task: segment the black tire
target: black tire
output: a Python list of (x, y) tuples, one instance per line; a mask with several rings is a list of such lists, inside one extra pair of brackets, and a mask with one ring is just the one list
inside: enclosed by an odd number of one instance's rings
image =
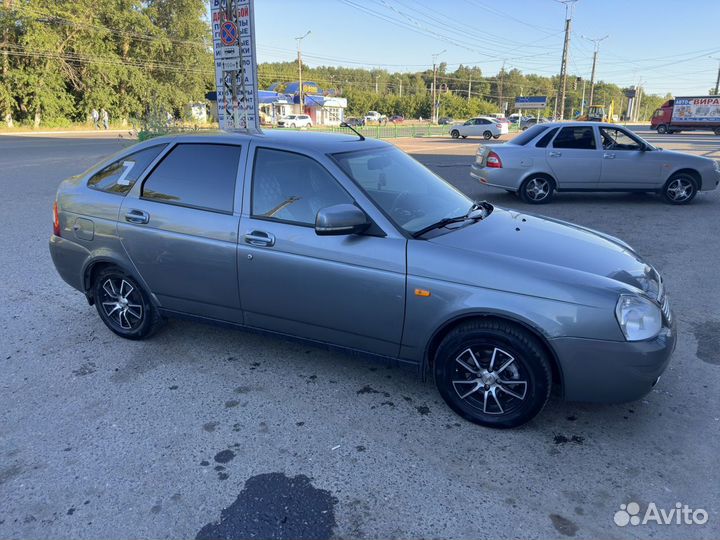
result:
[(462, 324), (452, 330), (441, 342), (435, 358), (434, 371), (437, 388), (448, 406), (459, 415), (471, 422), (487, 427), (504, 429), (517, 427), (531, 420), (543, 409), (550, 395), (552, 385), (551, 364), (546, 352), (536, 337), (520, 327), (503, 321), (483, 319)]
[(296, 128), (296, 124), (295, 123), (291, 123), (289, 127), (294, 128)]
[(668, 132), (667, 127), (666, 125), (662, 124), (657, 127), (657, 133), (660, 134), (665, 134)]
[(499, 139), (500, 137), (500, 135), (493, 135), (493, 139)]
[(459, 131), (455, 129), (453, 130), (452, 130), (450, 134), (453, 139), (458, 139), (460, 136)]
[(146, 293), (133, 277), (117, 267), (109, 267), (101, 270), (95, 277), (92, 287), (93, 291), (94, 302), (100, 317), (108, 328), (116, 334), (124, 338), (135, 340), (143, 339), (151, 335), (161, 323), (161, 319)]
[(490, 140), (492, 137), (493, 136), (491, 131), (488, 130), (483, 133), (483, 138), (486, 140)]
[(555, 182), (549, 177), (541, 175), (531, 176), (523, 182), (518, 192), (520, 199), (527, 204), (546, 204), (550, 202), (554, 194), (555, 188)]
[(466, 135), (462, 135), (462, 138), (465, 139), (468, 137)]
[(679, 205), (688, 204), (697, 196), (698, 186), (696, 179), (692, 175), (685, 173), (677, 173), (670, 177), (663, 187), (662, 192), (662, 196), (664, 201), (670, 204)]
[(720, 136), (720, 127), (718, 127), (714, 129), (714, 134)]

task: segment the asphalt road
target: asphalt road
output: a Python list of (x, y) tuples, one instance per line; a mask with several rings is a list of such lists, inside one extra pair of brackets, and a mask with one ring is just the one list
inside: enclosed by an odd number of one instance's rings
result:
[[(0, 290), (0, 355), (0, 538), (264, 538), (567, 537), (590, 538), (714, 538), (720, 534), (720, 474), (716, 463), (720, 439), (720, 222), (720, 191), (701, 194), (691, 206), (670, 208), (651, 195), (560, 195), (540, 212), (623, 237), (664, 274), (679, 323), (679, 343), (670, 367), (654, 390), (639, 403), (605, 406), (552, 401), (539, 418), (521, 429), (501, 432), (480, 428), (458, 418), (443, 403), (432, 384), (419, 382), (412, 373), (269, 337), (175, 320), (150, 340), (138, 343), (118, 339), (105, 328), (92, 307), (57, 276), (46, 248), (51, 229), (51, 207), (57, 183), (128, 143), (112, 139), (0, 137), (1, 241), (3, 284)], [(513, 196), (472, 183), (467, 172), (477, 141), (421, 139), (398, 143), (460, 188), (500, 205), (528, 209)], [(677, 502), (708, 511), (707, 525), (614, 525), (613, 514), (630, 501), (671, 510)], [(720, 139), (711, 135), (681, 134), (662, 137), (662, 145), (720, 158)]]

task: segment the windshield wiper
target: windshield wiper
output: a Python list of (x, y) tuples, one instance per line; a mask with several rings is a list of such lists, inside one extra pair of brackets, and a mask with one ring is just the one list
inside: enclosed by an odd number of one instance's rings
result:
[(451, 217), (444, 218), (421, 229), (412, 234), (415, 239), (430, 231), (441, 228), (453, 223), (463, 222), (469, 220), (480, 220), (484, 218), (489, 214), (489, 210), (484, 202), (476, 202), (468, 211), (467, 213), (461, 216)]

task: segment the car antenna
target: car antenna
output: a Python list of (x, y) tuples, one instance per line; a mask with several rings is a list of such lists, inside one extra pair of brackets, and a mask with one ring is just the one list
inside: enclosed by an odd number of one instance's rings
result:
[(345, 122), (341, 122), (339, 127), (347, 128), (354, 132), (356, 134), (357, 134), (360, 140), (364, 142), (365, 138), (361, 133)]

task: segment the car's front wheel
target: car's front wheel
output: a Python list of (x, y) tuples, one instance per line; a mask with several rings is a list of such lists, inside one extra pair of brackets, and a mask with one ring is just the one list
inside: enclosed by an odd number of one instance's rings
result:
[(438, 389), (444, 400), (457, 414), (470, 421), (483, 426), (495, 428), (513, 428), (528, 422), (540, 412), (549, 398), (552, 382), (550, 360), (536, 337), (518, 326), (502, 321), (487, 319), (465, 323), (452, 330), (441, 342), (435, 360), (435, 378)]
[(491, 131), (488, 130), (483, 133), (483, 138), (486, 140), (490, 140), (492, 137), (493, 136)]
[(544, 204), (549, 202), (552, 198), (555, 186), (553, 181), (549, 178), (545, 176), (533, 176), (524, 181), (519, 191), (520, 198), (527, 204)]
[(453, 139), (457, 139), (461, 136), (460, 135), (459, 131), (455, 129), (451, 131), (451, 136)]
[(697, 184), (694, 178), (687, 174), (681, 173), (672, 176), (666, 183), (662, 192), (663, 199), (670, 204), (687, 204), (693, 200), (697, 193)]
[(663, 124), (662, 124), (657, 127), (657, 133), (660, 134), (666, 134), (668, 130), (667, 131), (667, 126)]
[(149, 336), (156, 328), (160, 320), (148, 296), (130, 275), (118, 268), (110, 267), (100, 271), (93, 281), (93, 295), (96, 308), (101, 318), (108, 328), (116, 334), (124, 338), (138, 340)]

